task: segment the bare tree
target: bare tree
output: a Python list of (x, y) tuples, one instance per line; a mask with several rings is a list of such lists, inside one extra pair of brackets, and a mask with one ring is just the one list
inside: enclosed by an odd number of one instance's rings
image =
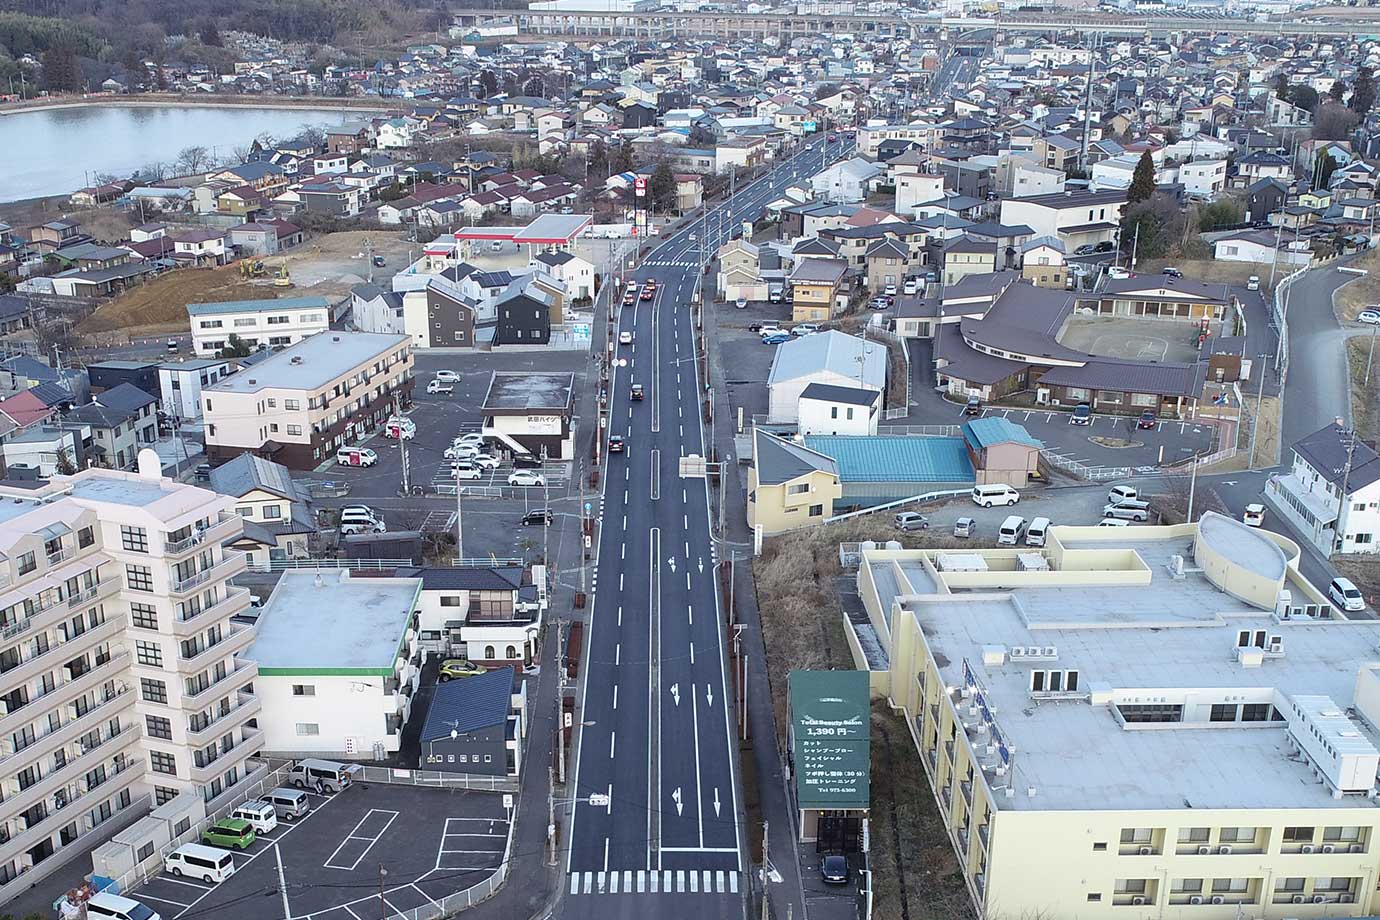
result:
[(231, 148), (231, 158), (235, 164), (240, 164), (247, 163), (254, 148), (251, 144), (238, 145)]
[(153, 160), (140, 167), (138, 174), (144, 181), (153, 182), (164, 180), (172, 171), (172, 165), (164, 161)]
[(211, 164), (211, 154), (207, 147), (200, 145), (193, 145), (182, 149), (179, 153), (176, 161), (177, 165), (188, 173), (197, 173), (202, 171)]

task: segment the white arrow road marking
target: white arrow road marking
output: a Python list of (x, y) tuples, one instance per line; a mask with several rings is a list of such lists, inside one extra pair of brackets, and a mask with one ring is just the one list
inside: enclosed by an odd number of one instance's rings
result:
[(671, 686), (670, 691), (676, 706), (679, 706), (679, 692), (678, 683), (673, 683)]
[(668, 564), (673, 574), (675, 570), (675, 564), (674, 557), (668, 557)]
[(702, 557), (697, 558), (697, 565), (698, 571), (702, 574), (704, 568), (703, 563)]
[(708, 705), (712, 707), (713, 703), (712, 685), (707, 683), (706, 686), (706, 692)]
[(718, 787), (716, 785), (714, 792), (714, 807), (717, 818), (720, 814), (721, 804)]
[(681, 798), (681, 789), (678, 785), (672, 792), (672, 798), (676, 806), (678, 816), (683, 813), (683, 804)]

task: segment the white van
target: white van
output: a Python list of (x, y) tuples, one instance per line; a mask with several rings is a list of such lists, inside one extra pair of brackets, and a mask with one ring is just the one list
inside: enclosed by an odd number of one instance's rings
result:
[(273, 831), (278, 825), (276, 811), (273, 805), (267, 802), (255, 800), (246, 802), (231, 811), (229, 818), (243, 820), (251, 826), (257, 835), (262, 835)]
[(280, 787), (272, 790), (263, 797), (263, 802), (273, 807), (276, 815), (288, 821), (294, 821), (304, 816), (310, 812), (310, 802), (308, 796), (303, 792), (293, 789)]
[(339, 521), (339, 532), (344, 535), (375, 533), (386, 533), (386, 524), (378, 518), (372, 510), (365, 506), (349, 506), (341, 510)]
[(1328, 597), (1345, 611), (1351, 612), (1362, 611), (1366, 609), (1366, 602), (1363, 595), (1349, 579), (1342, 577), (1332, 579), (1328, 589)]
[(359, 766), (321, 759), (308, 758), (300, 761), (293, 766), (289, 774), (289, 782), (300, 789), (312, 788), (319, 794), (326, 792), (339, 792), (350, 785), (353, 775), (361, 770)]
[(1008, 506), (1016, 504), (1019, 500), (1020, 496), (1017, 490), (1006, 484), (983, 484), (974, 487), (971, 494), (972, 501), (981, 507)]
[(161, 920), (160, 914), (136, 900), (100, 891), (86, 902), (86, 915), (89, 920)]
[(998, 545), (1016, 545), (1025, 529), (1026, 522), (1024, 518), (1018, 515), (1009, 515), (999, 527)]
[(1122, 485), (1112, 486), (1108, 493), (1107, 503), (1112, 504), (1116, 504), (1126, 501), (1135, 501), (1139, 499), (1138, 491), (1135, 487)]
[(185, 844), (166, 856), (164, 860), (164, 870), (178, 877), (187, 876), (201, 879), (208, 883), (219, 883), (234, 874), (236, 867), (231, 853), (225, 850), (198, 844)]
[(1026, 545), (1031, 546), (1043, 547), (1046, 543), (1046, 533), (1052, 522), (1046, 517), (1041, 516), (1032, 520), (1026, 531)]

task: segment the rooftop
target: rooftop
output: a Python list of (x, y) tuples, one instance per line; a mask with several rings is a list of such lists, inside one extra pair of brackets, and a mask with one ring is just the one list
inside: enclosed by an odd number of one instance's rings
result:
[(425, 743), (449, 738), (453, 731), (459, 734), (505, 724), (512, 707), (511, 701), (514, 688), (515, 672), (514, 667), (508, 666), (460, 680), (438, 683), (420, 735), (420, 742)]
[(313, 675), (357, 675), (392, 676), (421, 591), (420, 578), (351, 578), (348, 569), (284, 572), (257, 620), (257, 637), (245, 656), (258, 662), (260, 675), (268, 676)]
[(525, 410), (544, 409), (568, 411), (572, 408), (573, 374), (562, 373), (494, 372), (483, 403), (483, 410)]
[(205, 303), (188, 303), (187, 308), (188, 316), (203, 316), (239, 313), (259, 313), (298, 309), (325, 308), (329, 306), (329, 302), (323, 297), (293, 297), (289, 298), (273, 298)]
[(310, 336), (254, 365), (205, 388), (204, 393), (254, 393), (270, 388), (309, 390), (319, 388), (398, 349), (405, 349), (410, 341), (410, 336), (398, 334), (331, 332), (327, 331)]
[(973, 482), (974, 472), (962, 438), (945, 437), (869, 436), (806, 436), (805, 447), (836, 460), (840, 482)]

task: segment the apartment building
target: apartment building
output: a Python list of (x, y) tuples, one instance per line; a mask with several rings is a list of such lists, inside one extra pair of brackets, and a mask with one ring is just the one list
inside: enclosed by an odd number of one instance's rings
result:
[(863, 550), (857, 584), (876, 639), (887, 653), (873, 664), (872, 691), (901, 707), (979, 916), (1275, 918), (1369, 916), (1380, 906), (1380, 810), (1376, 809), (1380, 740), (1380, 622), (1349, 619), (1298, 573), (1299, 547), (1288, 539), (1209, 512), (1196, 524), (1135, 528), (1053, 527), (1042, 549)]
[(92, 469), (30, 489), (0, 488), (0, 791), (0, 904), (64, 863), (67, 856), (110, 836), (153, 807), (189, 790), (211, 803), (242, 780), (258, 762), (248, 760), (263, 747), (259, 731), (246, 724), (260, 709), (251, 687), (256, 665), (239, 657), (253, 638), (253, 628), (230, 621), (249, 606), (249, 591), (231, 587), (227, 580), (244, 569), (243, 558), (220, 545), (240, 534), (241, 520), (228, 509), (230, 500), (204, 489), (161, 478), (155, 458), (139, 473)]
[(328, 300), (321, 297), (297, 297), (291, 298), (249, 300), (214, 303), (192, 303), (187, 306), (195, 354), (204, 357), (216, 357), (228, 344), (232, 333), (252, 348), (264, 347), (273, 348), (286, 347), (329, 328), (330, 312)]
[(413, 383), (413, 364), (408, 335), (328, 332), (309, 337), (261, 362), (202, 390), (207, 458), (215, 465), (249, 451), (295, 469), (313, 469), (340, 448), (379, 426), (399, 404), (409, 402)]

